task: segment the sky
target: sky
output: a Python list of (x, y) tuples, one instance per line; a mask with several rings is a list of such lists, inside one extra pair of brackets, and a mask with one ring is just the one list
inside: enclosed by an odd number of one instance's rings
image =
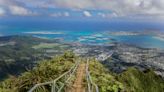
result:
[(33, 19), (34, 18), (38, 18), (42, 19), (43, 17), (46, 18), (55, 18), (60, 19), (58, 18), (75, 19), (83, 19), (81, 18), (88, 19), (97, 19), (101, 20), (112, 19), (126, 19), (131, 20), (129, 19), (136, 20), (159, 20), (164, 19), (164, 0), (0, 0), (0, 18), (1, 20), (8, 19), (23, 17), (24, 18), (29, 18)]

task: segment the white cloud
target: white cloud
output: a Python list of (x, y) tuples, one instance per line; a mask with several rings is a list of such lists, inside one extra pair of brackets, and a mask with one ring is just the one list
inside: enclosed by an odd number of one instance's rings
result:
[(9, 7), (11, 14), (16, 15), (29, 15), (33, 14), (33, 13), (25, 8), (18, 6), (9, 6)]
[(112, 13), (111, 12), (110, 17), (118, 17), (118, 13), (117, 15), (114, 11), (114, 13)]
[(0, 6), (4, 8), (3, 9), (7, 10), (8, 13), (6, 14), (18, 15), (25, 16), (29, 15), (27, 16), (31, 15), (29, 16), (34, 15), (38, 14), (35, 12), (31, 12), (33, 11), (29, 9), (24, 7), (24, 4), (19, 2), (15, 0), (0, 0)]
[(64, 16), (67, 17), (71, 16), (70, 15), (69, 12), (64, 12)]
[(83, 11), (83, 15), (86, 17), (91, 17), (93, 15), (88, 11)]
[(6, 15), (5, 14), (5, 10), (1, 8), (0, 9), (0, 16)]
[[(0, 0), (0, 5), (2, 5), (6, 7), (9, 7), (13, 5), (20, 6), (24, 8), (25, 9), (15, 9), (15, 13), (19, 15), (21, 14), (25, 15), (30, 14), (32, 14), (28, 12), (31, 11), (30, 9), (37, 8), (55, 8), (53, 9), (61, 8), (65, 8), (75, 10), (79, 10), (79, 9), (83, 11), (86, 10), (104, 10), (113, 12), (113, 16), (127, 16), (142, 15), (153, 16), (155, 17), (164, 16), (164, 0)], [(87, 11), (83, 13), (86, 16), (93, 16), (90, 14), (91, 13)], [(31, 8), (29, 9), (24, 7), (22, 6), (27, 6)], [(103, 14), (99, 14), (99, 16), (106, 16)], [(64, 15), (68, 16), (70, 14), (66, 13)], [(13, 10), (12, 14), (14, 12)]]
[(61, 16), (65, 17), (69, 17), (70, 16), (69, 12), (63, 12), (65, 13), (59, 12), (54, 13), (50, 14), (51, 17), (61, 17)]
[(99, 12), (97, 15), (102, 17), (103, 18), (107, 17), (106, 16), (106, 14)]
[(111, 13), (104, 13), (100, 12), (98, 13), (97, 14), (97, 15), (103, 18), (109, 18), (118, 17), (118, 14), (114, 13), (115, 12)]
[(53, 13), (49, 15), (52, 17), (59, 17), (63, 15), (59, 12), (57, 13)]
[(57, 7), (67, 8), (74, 9), (83, 9), (81, 10), (95, 9), (111, 11), (117, 14), (117, 16), (128, 16), (140, 14), (155, 15), (158, 17), (158, 15), (164, 15), (164, 0), (54, 0), (52, 4), (52, 2), (50, 3)]

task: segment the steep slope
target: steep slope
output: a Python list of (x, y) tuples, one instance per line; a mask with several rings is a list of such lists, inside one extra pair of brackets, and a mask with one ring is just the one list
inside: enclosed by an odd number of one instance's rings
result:
[[(94, 59), (90, 59), (89, 62), (89, 70), (91, 75), (91, 79), (92, 79), (94, 83), (96, 83), (99, 89), (99, 92), (163, 92), (164, 88), (164, 81), (161, 77), (156, 75), (152, 70), (141, 71), (135, 68), (130, 68), (123, 72), (119, 74), (111, 73), (113, 72), (109, 71), (107, 67), (106, 67), (102, 64)], [(54, 59), (41, 62), (34, 68), (30, 71), (23, 73), (21, 76), (17, 77), (12, 76), (8, 79), (0, 83), (0, 92), (11, 92), (12, 89), (12, 92), (25, 92), (27, 91), (36, 84), (46, 82), (52, 80), (56, 78), (65, 72), (69, 70), (72, 65), (79, 59), (72, 53), (68, 52), (64, 54), (65, 55), (55, 57)], [(79, 84), (81, 88), (82, 79), (82, 77), (75, 78), (75, 83), (77, 79), (77, 85), (75, 84), (78, 88), (78, 84)], [(77, 73), (80, 75), (81, 73), (81, 69), (84, 70), (84, 66), (83, 68), (81, 67)], [(47, 90), (43, 92), (45, 92), (48, 91), (48, 88), (51, 88), (47, 86), (43, 88)], [(42, 91), (39, 90), (39, 92), (42, 92)], [(84, 83), (85, 85), (85, 81), (83, 81)]]
[(163, 92), (164, 88), (164, 79), (161, 77), (155, 74), (153, 70), (150, 69), (150, 70), (141, 71), (133, 67), (129, 68), (125, 71), (119, 74), (112, 73), (108, 68), (99, 62), (93, 59), (93, 60), (90, 61), (90, 69), (92, 78), (97, 85), (98, 85), (99, 89), (100, 92)]
[(139, 69), (133, 68), (129, 68), (129, 69), (121, 74), (120, 74), (116, 76), (118, 81), (119, 81), (125, 86), (126, 90), (126, 92), (163, 92), (164, 90), (164, 81), (161, 77), (156, 75), (152, 70), (147, 70), (143, 72), (138, 70)]
[(11, 92), (12, 89), (12, 92), (26, 92), (36, 84), (39, 83), (41, 83), (53, 80), (58, 77), (62, 74), (67, 71), (74, 65), (76, 58), (73, 53), (68, 52), (61, 56), (58, 56), (51, 60), (47, 60), (40, 63), (34, 68), (30, 71), (23, 73), (21, 76), (17, 77), (11, 76), (11, 77), (0, 84), (0, 92)]
[(91, 61), (90, 59), (89, 68), (90, 66), (89, 70), (91, 74), (91, 76), (94, 82), (98, 85), (99, 89), (100, 92), (117, 92), (124, 91), (124, 87), (123, 87), (122, 83), (121, 83), (115, 79), (115, 78), (109, 70), (108, 72), (108, 69), (104, 67), (101, 63), (93, 59)]

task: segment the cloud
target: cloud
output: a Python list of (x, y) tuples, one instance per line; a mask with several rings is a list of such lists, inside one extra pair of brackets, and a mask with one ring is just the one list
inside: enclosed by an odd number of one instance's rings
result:
[(14, 6), (9, 6), (9, 9), (12, 15), (24, 15), (25, 16), (29, 15), (33, 15), (34, 13), (27, 9), (23, 7), (12, 5)]
[(62, 15), (59, 11), (58, 13), (53, 13), (49, 15), (52, 17), (61, 17)]
[(69, 12), (64, 12), (64, 16), (66, 17), (70, 16)]
[(103, 18), (107, 17), (106, 16), (106, 14), (99, 12), (97, 15)]
[[(31, 10), (26, 7), (24, 7), (24, 3), (19, 2), (15, 0), (0, 0), (0, 6), (3, 7), (3, 13), (9, 12), (6, 14), (17, 15), (21, 16), (19, 15), (24, 16), (29, 16), (30, 14), (30, 16), (38, 14), (36, 12), (32, 12), (32, 10)], [(2, 14), (2, 10), (1, 8), (1, 12)]]
[(1, 8), (0, 9), (0, 16), (6, 15), (5, 14), (5, 10)]
[(83, 11), (83, 15), (86, 17), (91, 17), (93, 15), (88, 11)]
[(97, 15), (103, 18), (109, 18), (118, 17), (118, 14), (114, 13), (115, 12), (111, 13), (104, 13), (100, 12), (98, 13), (97, 14)]
[[(47, 9), (51, 8), (52, 9), (63, 9), (80, 10), (85, 11), (83, 14), (83, 15), (88, 16), (94, 16), (89, 12), (85, 10), (101, 10), (110, 11), (113, 13), (107, 15), (102, 13), (97, 15), (103, 17), (109, 16), (120, 17), (132, 16), (136, 17), (136, 15), (143, 16), (160, 17), (164, 16), (164, 0), (0, 0), (0, 6), (2, 6), (6, 8), (8, 8), (11, 6), (17, 6), (16, 10), (10, 11), (12, 14), (22, 15), (20, 14), (25, 15), (32, 14), (31, 12), (35, 9), (36, 11), (40, 9), (46, 8)], [(68, 16), (71, 14), (65, 13), (66, 16)], [(39, 13), (44, 13), (44, 11), (43, 11)], [(18, 8), (19, 6), (19, 10)], [(50, 13), (52, 13), (51, 11)], [(20, 8), (21, 7), (23, 8)]]
[(55, 6), (63, 8), (78, 9), (82, 9), (86, 10), (90, 9), (99, 10), (104, 10), (111, 11), (120, 16), (131, 16), (140, 14), (151, 15), (149, 16), (154, 15), (158, 16), (157, 17), (162, 15), (163, 17), (164, 13), (164, 0), (54, 0), (54, 3), (51, 3)]
[(58, 12), (50, 14), (51, 17), (69, 17), (70, 16), (69, 12)]

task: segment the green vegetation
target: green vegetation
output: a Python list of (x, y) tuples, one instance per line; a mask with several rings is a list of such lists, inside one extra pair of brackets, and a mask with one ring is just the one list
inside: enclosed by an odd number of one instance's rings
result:
[[(64, 55), (60, 56), (58, 56), (54, 58), (51, 60), (47, 60), (40, 63), (35, 67), (31, 70), (22, 74), (21, 76), (17, 77), (12, 76), (8, 79), (4, 81), (0, 84), (0, 92), (11, 92), (12, 89), (12, 92), (26, 92), (36, 84), (39, 83), (41, 83), (53, 80), (58, 77), (62, 74), (67, 71), (74, 65), (75, 61), (76, 58), (74, 54), (70, 52), (66, 52)], [(39, 92), (41, 92), (40, 90)]]
[(91, 68), (89, 68), (92, 78), (93, 81), (98, 85), (99, 89), (100, 92), (119, 92), (124, 90), (124, 88), (122, 84), (116, 80), (114, 76), (110, 75), (113, 73), (111, 73), (99, 62), (93, 59), (92, 61), (91, 59), (89, 66)]
[(141, 71), (133, 67), (129, 68), (125, 71), (119, 74), (115, 74), (111, 72), (105, 67), (101, 63), (94, 60), (91, 60), (90, 63), (90, 70), (93, 81), (98, 85), (100, 92), (163, 92), (164, 88), (164, 79), (159, 76), (155, 74), (153, 70), (149, 70)]
[(32, 47), (41, 43), (53, 43), (56, 41), (50, 40), (42, 39), (30, 36), (19, 36), (15, 35), (17, 36), (10, 36), (0, 37), (0, 70), (0, 80), (7, 78), (10, 75), (18, 75), (23, 72), (32, 67), (33, 67), (34, 61), (41, 60), (46, 57), (44, 56), (43, 55), (43, 51), (34, 49)]
[(41, 43), (41, 44), (33, 46), (34, 49), (43, 49), (54, 48), (59, 46), (59, 44), (55, 43)]
[[(123, 72), (119, 74), (115, 74), (111, 72), (102, 64), (94, 59), (91, 59), (89, 63), (89, 69), (93, 82), (97, 84), (100, 92), (162, 92), (164, 89), (164, 80), (160, 77), (156, 75), (153, 71), (154, 70), (147, 70), (143, 72), (135, 68), (130, 68)], [(65, 72), (69, 70), (71, 66), (73, 66), (78, 59), (74, 54), (70, 52), (66, 52), (64, 55), (58, 56), (50, 60), (46, 60), (42, 62), (41, 62), (35, 67), (31, 70), (22, 74), (23, 75), (17, 76), (19, 77), (11, 76), (6, 80), (0, 83), (0, 92), (11, 92), (12, 89), (12, 92), (26, 92), (36, 84), (39, 83), (41, 83), (53, 80), (58, 77)], [(45, 86), (44, 89), (48, 89), (50, 87)], [(42, 92), (39, 88), (39, 91), (37, 92)]]
[[(55, 57), (52, 59), (43, 61), (36, 65), (35, 67), (28, 71), (24, 72), (26, 70), (25, 68), (34, 63), (37, 63), (32, 61), (39, 60), (40, 58), (44, 58), (40, 49), (47, 49), (51, 48), (56, 49), (60, 51), (62, 50), (64, 51), (66, 50), (62, 48), (67, 48), (67, 45), (61, 45), (53, 41), (42, 39), (37, 38), (29, 36), (10, 36), (6, 37), (0, 37), (0, 42), (1, 46), (0, 47), (0, 78), (6, 78), (6, 76), (9, 76), (9, 78), (0, 83), (0, 92), (26, 92), (37, 83), (41, 83), (53, 80), (59, 76), (63, 73), (69, 70), (71, 66), (75, 63), (75, 59), (77, 62), (77, 58), (73, 53), (67, 52), (63, 55)], [(130, 68), (123, 72), (119, 74), (115, 74), (110, 71), (110, 69), (113, 65), (114, 68), (116, 64), (118, 66), (122, 64), (101, 63), (91, 58), (89, 66), (89, 70), (91, 74), (92, 80), (98, 85), (100, 92), (163, 92), (164, 88), (164, 79), (154, 73), (153, 70), (147, 70), (143, 72), (135, 68)], [(20, 75), (18, 74), (23, 73), (19, 76), (14, 76), (16, 75)], [(6, 43), (10, 43), (11, 44), (6, 44)], [(112, 60), (109, 61), (112, 62)], [(42, 44), (45, 43), (47, 44)]]
[[(143, 71), (141, 71), (137, 68), (131, 67), (129, 66), (134, 66), (134, 64), (127, 63), (123, 63), (115, 62), (111, 59), (109, 59), (107, 60), (103, 62), (102, 61), (103, 66), (107, 68), (109, 70), (117, 73), (118, 74), (113, 74), (111, 75), (115, 76), (116, 80), (123, 84), (125, 89), (125, 92), (163, 92), (164, 88), (164, 79), (160, 76), (156, 75), (152, 69)], [(125, 71), (121, 71), (120, 73), (119, 67), (130, 67)]]
[(57, 43), (41, 43), (37, 45), (32, 46), (34, 47), (31, 47), (37, 50), (46, 50), (44, 51), (49, 50), (51, 51), (54, 50), (59, 51), (57, 52), (63, 51), (63, 52), (69, 48), (69, 46), (65, 44)]
[(164, 90), (164, 81), (161, 77), (156, 75), (152, 70), (147, 70), (143, 72), (142, 72), (135, 68), (129, 68), (129, 69), (121, 74), (116, 76), (118, 81), (120, 81), (125, 87), (126, 88), (126, 92), (163, 92)]

